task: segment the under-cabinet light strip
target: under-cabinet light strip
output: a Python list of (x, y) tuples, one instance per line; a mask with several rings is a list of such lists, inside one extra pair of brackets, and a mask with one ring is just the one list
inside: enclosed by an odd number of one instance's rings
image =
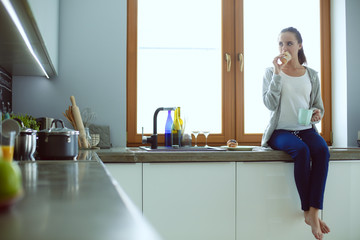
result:
[(49, 77), (44, 68), (40, 62), (33, 49), (28, 38), (22, 25), (12, 5), (9, 0), (1, 0), (1, 1), (12, 19), (17, 28), (21, 35), (24, 41), (33, 57), (40, 67), (43, 72), (48, 79)]

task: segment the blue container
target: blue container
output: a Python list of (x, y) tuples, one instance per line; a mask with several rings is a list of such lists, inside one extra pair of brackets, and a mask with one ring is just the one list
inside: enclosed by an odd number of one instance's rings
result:
[(170, 147), (172, 146), (172, 142), (171, 144), (172, 138), (171, 134), (172, 132), (172, 128), (173, 120), (171, 116), (171, 111), (168, 111), (168, 115), (165, 127), (165, 146)]

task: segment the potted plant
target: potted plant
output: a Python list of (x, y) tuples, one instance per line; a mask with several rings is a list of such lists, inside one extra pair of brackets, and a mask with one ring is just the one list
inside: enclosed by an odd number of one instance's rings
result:
[(35, 118), (30, 115), (26, 114), (15, 114), (14, 113), (10, 114), (10, 116), (11, 119), (17, 118), (21, 120), (23, 122), (24, 126), (24, 127), (29, 128), (34, 130), (39, 131), (40, 127), (40, 125), (36, 120)]

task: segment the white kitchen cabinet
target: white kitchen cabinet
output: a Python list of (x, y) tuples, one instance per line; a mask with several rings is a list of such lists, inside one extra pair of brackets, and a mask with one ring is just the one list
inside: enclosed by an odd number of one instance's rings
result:
[(305, 224), (302, 210), (293, 175), (293, 163), (275, 162), (255, 162), (251, 163), (245, 162), (237, 162), (236, 211), (236, 240), (252, 239), (273, 240), (286, 240), (290, 239), (295, 240), (314, 239), (309, 226)]
[(142, 212), (142, 163), (106, 163), (105, 165), (108, 170), (112, 176), (118, 183), (120, 186), (129, 197), (138, 209)]
[[(232, 162), (218, 163), (214, 162), (190, 163), (109, 163), (105, 164), (110, 173), (163, 238), (169, 240), (197, 239), (216, 240), (235, 240), (251, 239), (280, 240), (291, 239), (295, 240), (314, 239), (309, 226), (305, 224), (293, 175), (293, 163), (277, 162)], [(360, 239), (360, 232), (358, 221), (360, 214), (360, 161), (331, 161), (325, 194), (324, 207), (322, 217), (331, 228), (331, 232), (324, 237), (328, 240), (337, 239), (347, 240)]]
[(360, 239), (360, 230), (359, 226), (360, 210), (360, 161), (340, 161), (338, 162), (334, 161), (330, 163), (324, 201), (324, 213), (323, 217), (332, 231), (326, 236), (326, 240), (349, 240)]
[(211, 240), (235, 240), (235, 162), (228, 162), (224, 163), (143, 163), (143, 211), (144, 215), (157, 230), (164, 239), (171, 240), (198, 240), (202, 239)]

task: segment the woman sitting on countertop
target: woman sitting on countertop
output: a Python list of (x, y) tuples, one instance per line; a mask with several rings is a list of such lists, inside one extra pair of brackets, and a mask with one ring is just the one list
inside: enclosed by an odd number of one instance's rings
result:
[[(263, 101), (265, 105), (271, 112), (270, 122), (263, 135), (262, 146), (269, 146), (274, 149), (287, 152), (294, 160), (294, 173), (295, 181), (301, 202), (301, 207), (304, 212), (305, 222), (311, 226), (312, 232), (316, 239), (323, 239), (323, 235), (330, 232), (329, 228), (319, 217), (319, 210), (323, 208), (323, 201), (330, 154), (326, 142), (318, 133), (314, 124), (320, 121), (324, 113), (323, 103), (321, 98), (319, 78), (316, 71), (305, 66), (306, 62), (306, 58), (303, 49), (302, 38), (298, 30), (292, 27), (281, 30), (278, 40), (280, 54), (273, 59), (273, 67), (267, 68), (263, 80)], [(298, 122), (298, 113), (300, 108), (312, 110), (311, 123), (303, 125)]]

